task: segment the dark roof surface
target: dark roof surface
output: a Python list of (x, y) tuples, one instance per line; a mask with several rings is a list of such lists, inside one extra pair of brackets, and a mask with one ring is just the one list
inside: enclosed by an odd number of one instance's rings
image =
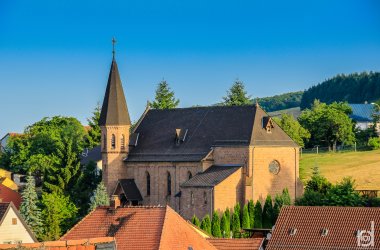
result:
[[(375, 237), (374, 247), (369, 247), (369, 249), (380, 249), (380, 233), (377, 226), (380, 225), (380, 208), (356, 207), (317, 207), (289, 206), (282, 208), (273, 231), (272, 237), (268, 242), (267, 250), (280, 249), (287, 250), (316, 249), (320, 250), (331, 249), (362, 249), (358, 244), (357, 231), (362, 230), (371, 231), (371, 222), (374, 222), (374, 239)], [(327, 235), (323, 236), (321, 233), (323, 229), (328, 229)], [(295, 235), (290, 235), (291, 229), (296, 229)]]
[(376, 114), (374, 104), (349, 104), (352, 110), (352, 114), (349, 117), (355, 121), (362, 122), (372, 122), (373, 120), (373, 115)]
[[(210, 151), (212, 146), (246, 146), (250, 145), (263, 146), (284, 146), (299, 147), (291, 138), (275, 124), (271, 133), (267, 133), (266, 129), (262, 125), (262, 119), (268, 116), (260, 107), (252, 106), (212, 106), (210, 107), (201, 107), (160, 110), (152, 109), (147, 112), (134, 132), (139, 133), (139, 139), (136, 147), (132, 148), (126, 161), (138, 162), (151, 161), (199, 161), (205, 157)], [(183, 129), (188, 131), (185, 140), (176, 144), (176, 129)]]
[(213, 187), (215, 186), (227, 178), (236, 171), (241, 168), (241, 165), (213, 165), (203, 172), (197, 174), (193, 177), (181, 185), (181, 187)]
[(110, 125), (130, 125), (131, 123), (128, 110), (118, 69), (116, 61), (113, 58), (110, 70), (109, 75), (107, 86), (99, 121), (99, 126)]
[(7, 213), (8, 208), (10, 205), (10, 203), (6, 202), (0, 202), (0, 222), (3, 220), (3, 216), (4, 218), (6, 211)]
[(140, 192), (135, 183), (134, 179), (119, 179), (119, 181), (118, 185), (120, 185), (127, 199), (133, 201), (141, 201), (143, 200)]
[(101, 146), (100, 145), (91, 149), (86, 152), (86, 149), (80, 156), (80, 161), (82, 165), (86, 165), (91, 161), (92, 161), (96, 163), (101, 160), (102, 160), (101, 150)]

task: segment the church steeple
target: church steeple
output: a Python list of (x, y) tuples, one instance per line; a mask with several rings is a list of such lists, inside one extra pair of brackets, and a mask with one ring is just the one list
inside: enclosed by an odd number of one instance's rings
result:
[[(129, 114), (119, 73), (117, 64), (115, 58), (113, 48), (113, 57), (109, 74), (107, 86), (99, 121), (99, 126), (114, 125), (131, 125), (130, 117)], [(114, 38), (113, 43), (114, 45)]]

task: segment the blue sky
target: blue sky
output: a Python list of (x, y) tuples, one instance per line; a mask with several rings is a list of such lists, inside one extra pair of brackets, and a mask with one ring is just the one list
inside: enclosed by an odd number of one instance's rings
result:
[(27, 126), (46, 116), (61, 115), (76, 117), (85, 124), (97, 102), (102, 102), (111, 58), (111, 39), (114, 35), (118, 41), (116, 56), (132, 120), (137, 120), (144, 109), (147, 100), (153, 100), (156, 84), (165, 77), (181, 101), (180, 106), (207, 105), (219, 102), (236, 77), (245, 82), (249, 94), (255, 97), (269, 96), (290, 91), (303, 90), (337, 74), (380, 70), (380, 4), (377, 0), (337, 1), (261, 1), (253, 0), (217, 1), (179, 0), (143, 1), (106, 1), (96, 0), (86, 1), (70, 0), (60, 1), (0, 0), (0, 136), (10, 131), (22, 131)]

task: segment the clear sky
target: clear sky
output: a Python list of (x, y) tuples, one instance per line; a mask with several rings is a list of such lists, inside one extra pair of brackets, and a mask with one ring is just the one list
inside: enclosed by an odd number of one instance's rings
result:
[(132, 120), (137, 120), (144, 109), (148, 99), (152, 101), (157, 83), (165, 78), (181, 101), (179, 106), (207, 105), (219, 102), (236, 77), (245, 82), (248, 92), (254, 97), (269, 96), (286, 92), (302, 90), (340, 73), (347, 73), (380, 70), (380, 2), (376, 0), (309, 1), (227, 0), (166, 0), (154, 1), (134, 0), (115, 1), (93, 0), (89, 1), (69, 0), (60, 1), (0, 0), (0, 137), (10, 131), (21, 132), (27, 126), (46, 116), (61, 115), (76, 117), (85, 124), (97, 102), (102, 102), (111, 58), (111, 40), (114, 35), (118, 41), (116, 56)]

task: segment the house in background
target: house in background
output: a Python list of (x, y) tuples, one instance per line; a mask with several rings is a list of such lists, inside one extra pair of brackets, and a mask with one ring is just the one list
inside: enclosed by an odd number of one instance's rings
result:
[(13, 202), (13, 203), (18, 210), (20, 207), (21, 202), (22, 198), (20, 194), (17, 192), (2, 184), (0, 184), (0, 202)]
[(288, 206), (282, 208), (267, 246), (266, 250), (275, 250), (279, 249), (284, 250), (313, 249), (380, 249), (380, 232), (379, 228), (380, 222), (380, 208), (358, 207), (332, 207)]
[[(372, 104), (366, 103), (362, 104), (349, 104), (352, 110), (352, 114), (350, 116), (351, 119), (356, 122), (356, 128), (360, 129), (361, 130), (365, 130), (373, 126), (374, 116), (378, 115), (379, 117), (380, 113), (376, 111), (376, 105), (378, 104), (370, 103)], [(376, 124), (376, 127), (377, 131), (380, 131), (380, 124)]]
[(0, 202), (0, 244), (12, 244), (29, 243), (33, 243), (38, 242), (34, 235), (25, 222), (12, 202)]
[(102, 169), (102, 160), (101, 147), (100, 145), (90, 149), (84, 149), (84, 150), (80, 156), (80, 164), (84, 166), (91, 162), (91, 161), (95, 163), (97, 167), (97, 173), (99, 174)]
[(7, 141), (8, 143), (9, 138), (21, 135), (22, 134), (18, 133), (17, 133), (12, 132), (8, 133), (0, 139), (0, 152), (4, 152), (7, 145)]

